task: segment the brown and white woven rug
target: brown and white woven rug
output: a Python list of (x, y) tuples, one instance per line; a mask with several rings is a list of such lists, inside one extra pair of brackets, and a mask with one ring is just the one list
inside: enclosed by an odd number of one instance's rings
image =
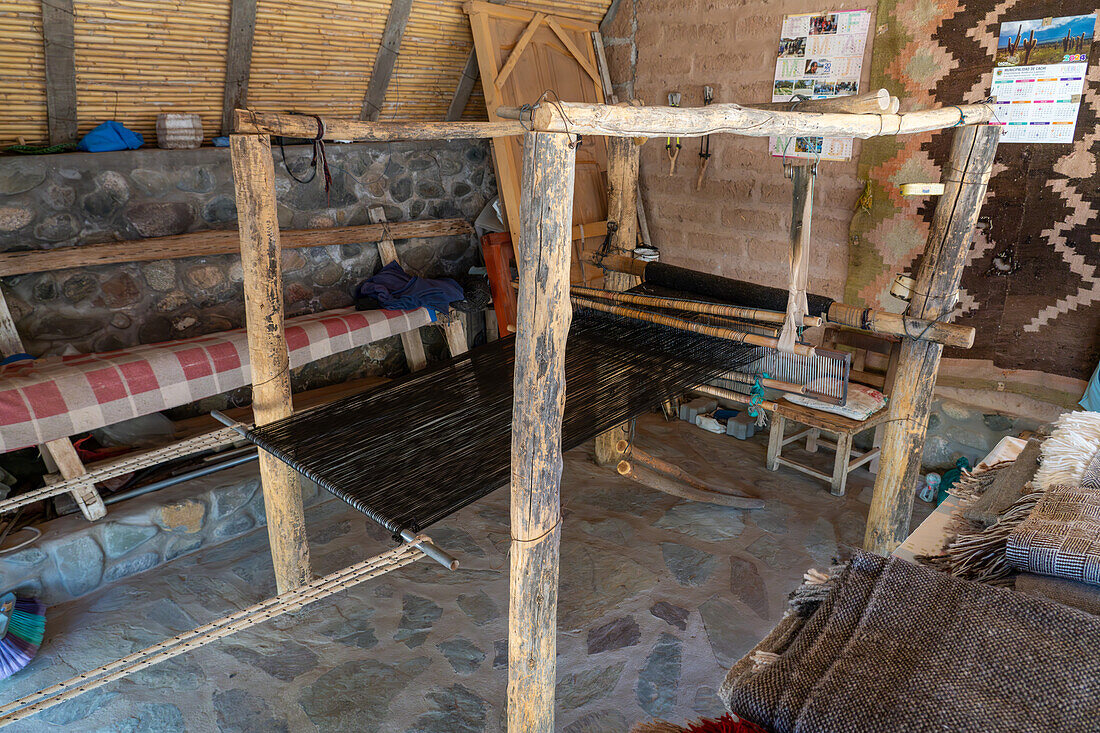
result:
[[(730, 670), (719, 694), (732, 712), (778, 733), (939, 731), (974, 732), (1000, 731), (1035, 732), (1096, 730), (1100, 715), (1100, 618), (1042, 599), (959, 579), (896, 559), (860, 553), (824, 587), (823, 599), (797, 606), (753, 651)], [(794, 598), (804, 600), (804, 588)]]
[(1100, 585), (1100, 450), (1093, 457), (1078, 485), (1057, 485), (1047, 489), (1027, 518), (1009, 534), (1006, 549), (1007, 561), (1019, 570)]

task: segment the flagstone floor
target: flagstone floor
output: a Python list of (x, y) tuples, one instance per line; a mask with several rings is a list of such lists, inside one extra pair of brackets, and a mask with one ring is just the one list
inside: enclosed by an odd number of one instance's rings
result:
[[(744, 511), (686, 501), (651, 491), (590, 463), (589, 446), (566, 454), (562, 491), (564, 511), (559, 608), (557, 729), (572, 733), (622, 733), (637, 721), (659, 717), (678, 721), (722, 712), (715, 693), (726, 668), (755, 643), (782, 615), (786, 597), (808, 567), (828, 564), (840, 545), (861, 543), (872, 478), (863, 469), (850, 476), (848, 497), (832, 498), (825, 484), (785, 469), (773, 474), (764, 468), (766, 434), (744, 442), (651, 415), (639, 420), (637, 444), (717, 486), (736, 487), (766, 499), (764, 510)], [(431, 528), (432, 538), (461, 559), (461, 568), (453, 573), (425, 560), (114, 683), (11, 726), (11, 731), (357, 731), (451, 733), (504, 731), (508, 589), (508, 492), (502, 489)], [(46, 643), (31, 666), (0, 686), (0, 704), (247, 606), (275, 592), (264, 529), (203, 550), (49, 610)], [(386, 535), (341, 502), (332, 499), (306, 513), (315, 572), (329, 573), (391, 546)], [(826, 466), (832, 455), (823, 451), (812, 458)]]

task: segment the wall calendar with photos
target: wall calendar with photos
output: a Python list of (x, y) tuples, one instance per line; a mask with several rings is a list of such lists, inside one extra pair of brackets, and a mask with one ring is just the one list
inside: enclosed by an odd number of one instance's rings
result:
[(1072, 143), (1087, 70), (1087, 62), (1095, 31), (1096, 15), (1084, 15), (1001, 23), (996, 53), (991, 93), (994, 99), (995, 116), (991, 124), (1002, 126), (1001, 143)]
[[(818, 99), (858, 94), (864, 53), (871, 15), (869, 9), (788, 15), (783, 20), (772, 98), (772, 102), (786, 102), (797, 96)], [(827, 160), (848, 160), (852, 154), (852, 140), (815, 137), (772, 137), (770, 141), (772, 155)]]

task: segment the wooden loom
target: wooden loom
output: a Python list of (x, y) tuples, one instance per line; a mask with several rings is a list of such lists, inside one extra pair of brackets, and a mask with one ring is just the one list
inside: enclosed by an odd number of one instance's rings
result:
[[(843, 114), (755, 110), (734, 105), (713, 105), (704, 109), (653, 109), (586, 104), (565, 104), (538, 108), (528, 130), (516, 122), (395, 124), (325, 120), (326, 140), (437, 139), (523, 135), (519, 306), (515, 353), (515, 384), (512, 425), (508, 723), (510, 731), (553, 731), (556, 670), (556, 615), (560, 534), (561, 429), (564, 401), (564, 351), (570, 315), (570, 262), (576, 133), (620, 139), (710, 134), (876, 136), (957, 127), (951, 160), (942, 175), (946, 190), (937, 205), (912, 305), (914, 316), (936, 321), (951, 309), (990, 173), (999, 129), (983, 125), (993, 114), (986, 104), (906, 114)], [(269, 135), (298, 136), (316, 123), (290, 115), (256, 115), (238, 110), (238, 133), (231, 138), (257, 424), (267, 423), (292, 412), (283, 324), (279, 235)], [(867, 530), (867, 548), (887, 553), (905, 536), (942, 344), (926, 338), (905, 338)], [(288, 466), (261, 452), (261, 474), (279, 597), (258, 605), (271, 612), (265, 618), (293, 607), (304, 590), (314, 600), (399, 561), (388, 558), (356, 572), (312, 582), (299, 479)], [(186, 651), (244, 626), (227, 618), (191, 632), (180, 651)], [(53, 702), (46, 690), (0, 709), (0, 724)], [(105, 666), (110, 679), (148, 665), (156, 646), (138, 660), (125, 659)], [(56, 687), (52, 694), (73, 696), (91, 687), (82, 676)], [(400, 562), (421, 556), (410, 542)], [(629, 211), (634, 198), (626, 194), (616, 210)]]

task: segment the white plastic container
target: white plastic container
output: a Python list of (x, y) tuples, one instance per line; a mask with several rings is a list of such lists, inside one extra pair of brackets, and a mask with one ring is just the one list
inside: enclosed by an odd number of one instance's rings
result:
[(204, 137), (201, 119), (198, 114), (169, 112), (159, 114), (157, 120), (157, 139), (158, 147), (164, 149), (192, 149), (201, 147)]

